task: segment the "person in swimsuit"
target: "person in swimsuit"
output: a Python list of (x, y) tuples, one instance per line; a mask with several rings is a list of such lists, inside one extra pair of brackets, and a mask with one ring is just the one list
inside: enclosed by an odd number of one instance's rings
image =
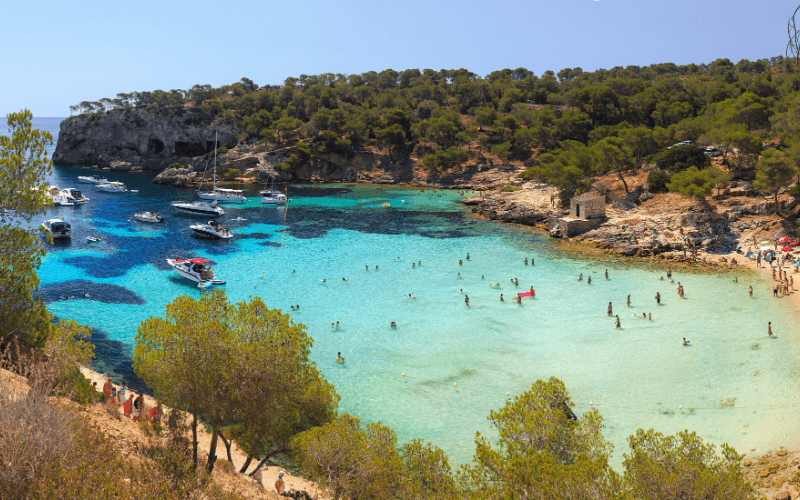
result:
[(612, 308), (612, 302), (609, 302), (607, 312), (609, 316), (611, 316), (613, 315)]
[(616, 315), (616, 319), (615, 326), (616, 324), (615, 328), (621, 328), (621, 323), (620, 319), (618, 315)]

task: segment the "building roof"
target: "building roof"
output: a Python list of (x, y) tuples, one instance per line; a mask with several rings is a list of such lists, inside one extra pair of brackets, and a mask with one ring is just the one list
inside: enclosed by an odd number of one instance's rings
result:
[(605, 197), (600, 195), (592, 194), (587, 193), (576, 197), (572, 198), (572, 200), (579, 201), (596, 201), (601, 200), (605, 203)]

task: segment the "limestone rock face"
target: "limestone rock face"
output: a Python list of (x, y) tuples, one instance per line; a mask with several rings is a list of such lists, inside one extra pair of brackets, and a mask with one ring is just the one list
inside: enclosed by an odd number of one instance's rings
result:
[(138, 167), (146, 171), (159, 172), (172, 163), (201, 155), (213, 149), (215, 130), (219, 132), (219, 144), (235, 144), (238, 129), (232, 125), (216, 124), (193, 118), (188, 111), (170, 115), (133, 110), (115, 110), (101, 114), (89, 116), (83, 115), (66, 119), (62, 123), (53, 160), (56, 164), (107, 167), (120, 171), (132, 171)]
[(190, 166), (183, 168), (167, 168), (159, 174), (153, 179), (153, 183), (156, 184), (170, 185), (178, 187), (184, 187), (192, 181), (199, 175), (192, 170), (194, 169)]

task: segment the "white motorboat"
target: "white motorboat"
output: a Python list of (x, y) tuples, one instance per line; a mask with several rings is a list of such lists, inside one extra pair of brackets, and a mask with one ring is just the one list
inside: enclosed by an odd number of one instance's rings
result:
[(115, 181), (113, 182), (108, 182), (101, 184), (97, 184), (97, 189), (108, 192), (127, 192), (126, 186), (121, 182)]
[(144, 222), (158, 223), (164, 221), (164, 218), (160, 216), (153, 212), (145, 211), (147, 212), (138, 212), (134, 214), (134, 218), (139, 221)]
[(228, 227), (224, 227), (216, 221), (212, 220), (205, 224), (192, 224), (190, 227), (195, 233), (206, 238), (219, 239), (229, 239), (233, 237), (233, 235)]
[[(214, 153), (213, 180), (212, 189), (209, 191), (202, 191), (202, 181), (205, 175), (205, 170), (201, 178), (201, 182), (198, 188), (197, 194), (199, 198), (207, 200), (223, 201), (228, 202), (243, 202), (247, 200), (242, 194), (243, 190), (223, 188), (218, 188), (216, 184), (216, 148)], [(217, 144), (217, 137), (215, 134), (215, 144)]]
[(87, 241), (90, 243), (94, 243), (101, 242), (101, 239), (97, 237), (91, 236), (87, 236)]
[(42, 228), (49, 233), (54, 240), (61, 239), (71, 239), (71, 225), (62, 219), (55, 218), (44, 221), (41, 225)]
[(106, 179), (97, 177), (98, 176), (78, 176), (78, 181), (83, 183), (98, 184), (102, 184), (110, 182)]
[(65, 188), (61, 190), (61, 195), (69, 202), (77, 204), (83, 204), (90, 200), (84, 196), (81, 191), (75, 188)]
[(217, 202), (210, 203), (199, 201), (193, 202), (173, 202), (172, 206), (181, 211), (192, 214), (216, 217), (224, 215), (224, 211), (221, 207), (217, 206)]
[(72, 206), (75, 204), (69, 201), (61, 192), (58, 186), (48, 186), (47, 197), (52, 201), (54, 205), (61, 206)]
[(213, 271), (207, 264), (212, 261), (202, 258), (196, 258), (192, 259), (166, 259), (168, 264), (181, 276), (198, 283), (218, 285), (225, 284), (225, 280), (220, 280), (215, 278)]
[[(275, 204), (280, 205), (285, 204), (288, 200), (287, 196), (278, 190), (274, 190), (274, 181), (268, 190), (265, 183), (265, 190), (260, 191), (261, 201), (262, 204)], [(269, 178), (272, 180), (272, 177)]]
[(287, 196), (282, 193), (272, 193), (264, 195), (262, 192), (261, 201), (262, 204), (268, 204), (281, 205), (285, 204), (288, 200)]

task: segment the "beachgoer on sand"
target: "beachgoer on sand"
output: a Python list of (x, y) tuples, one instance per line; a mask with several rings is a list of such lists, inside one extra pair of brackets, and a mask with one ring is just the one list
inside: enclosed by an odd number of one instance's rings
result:
[(284, 474), (284, 471), (280, 471), (275, 482), (275, 488), (278, 495), (283, 495), (283, 494), (285, 490), (285, 483), (283, 478)]

